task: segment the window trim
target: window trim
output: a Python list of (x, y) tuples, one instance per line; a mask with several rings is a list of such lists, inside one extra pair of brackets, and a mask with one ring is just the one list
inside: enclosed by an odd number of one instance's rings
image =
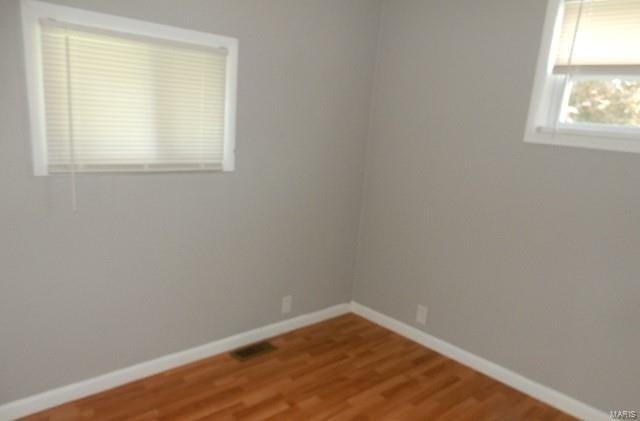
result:
[[(224, 48), (228, 49), (226, 83), (225, 125), (222, 173), (235, 170), (235, 143), (237, 96), (237, 80), (239, 47), (237, 38), (218, 35), (95, 12), (33, 0), (22, 0), (21, 5), (26, 76), (31, 136), (31, 143), (34, 174), (39, 177), (49, 175), (48, 165), (44, 100), (43, 71), (40, 40), (40, 30), (39, 21), (43, 18), (50, 18), (74, 24), (188, 43), (217, 48)], [(195, 169), (191, 171), (202, 171)]]
[[(554, 36), (562, 24), (561, 17), (561, 8), (563, 0), (548, 0), (545, 20), (538, 57), (534, 82), (527, 119), (524, 139), (525, 143), (543, 144), (635, 153), (640, 153), (640, 129), (626, 127), (591, 124), (572, 124), (556, 123), (561, 115), (561, 108), (565, 102), (564, 98), (568, 93), (562, 89), (564, 85), (564, 77), (560, 75), (554, 75), (553, 70), (555, 55), (558, 46)], [(597, 74), (593, 76), (600, 79), (608, 75)], [(582, 78), (589, 76), (584, 73), (576, 76)], [(619, 75), (611, 74), (612, 79)]]

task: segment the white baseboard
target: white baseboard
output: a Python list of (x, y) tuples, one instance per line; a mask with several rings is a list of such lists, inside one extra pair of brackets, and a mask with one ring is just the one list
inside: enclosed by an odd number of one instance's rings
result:
[(546, 386), (540, 384), (508, 369), (442, 340), (411, 326), (371, 309), (356, 302), (351, 302), (351, 311), (358, 315), (414, 341), (443, 355), (501, 382), (562, 411), (580, 419), (592, 421), (603, 420), (610, 420), (609, 415), (597, 409)]
[(330, 307), (322, 310), (275, 323), (183, 351), (168, 355), (118, 370), (96, 377), (51, 390), (26, 398), (5, 404), (0, 406), (0, 420), (10, 420), (37, 412), (52, 407), (106, 390), (167, 370), (240, 347), (337, 316), (348, 313), (350, 309), (350, 304), (346, 303)]
[(608, 414), (476, 355), (464, 350), (413, 327), (355, 302), (349, 304), (341, 304), (315, 312), (265, 326), (180, 352), (168, 355), (86, 380), (58, 388), (0, 406), (0, 420), (10, 420), (103, 391), (170, 369), (221, 353), (315, 323), (350, 312), (350, 311), (465, 365), (580, 419), (589, 420), (610, 420)]

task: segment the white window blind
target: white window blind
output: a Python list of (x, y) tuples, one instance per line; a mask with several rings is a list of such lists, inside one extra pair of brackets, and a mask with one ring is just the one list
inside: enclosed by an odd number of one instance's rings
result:
[(43, 82), (45, 107), (47, 164), (49, 172), (158, 171), (223, 170), (226, 91), (227, 50), (85, 27), (45, 19), (40, 22)]
[(624, 74), (640, 74), (640, 50), (638, 42), (640, 38), (640, 0), (564, 0), (564, 14), (561, 26), (557, 57), (555, 61), (554, 73), (567, 73), (570, 67), (572, 72), (581, 73)]

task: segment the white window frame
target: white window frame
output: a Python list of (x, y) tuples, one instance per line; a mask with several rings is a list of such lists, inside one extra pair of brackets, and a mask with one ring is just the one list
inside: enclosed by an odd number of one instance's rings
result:
[(42, 58), (40, 38), (40, 19), (50, 18), (68, 23), (133, 34), (218, 48), (226, 48), (228, 51), (226, 71), (226, 94), (222, 172), (229, 172), (235, 170), (235, 145), (238, 57), (239, 51), (238, 40), (234, 38), (116, 16), (33, 0), (22, 0), (22, 19), (31, 137), (34, 172), (36, 176), (48, 176), (46, 129)]
[[(558, 45), (555, 35), (560, 29), (562, 22), (561, 15), (563, 0), (548, 0), (546, 15), (529, 110), (525, 132), (524, 141), (528, 143), (545, 144), (625, 152), (640, 153), (640, 129), (624, 126), (618, 126), (602, 124), (585, 124), (575, 123), (567, 124), (559, 122), (562, 114), (561, 107), (567, 102), (566, 97), (571, 91), (571, 83), (565, 83), (565, 75), (553, 75), (553, 69)], [(587, 75), (571, 74), (572, 79), (589, 78), (587, 79), (605, 78), (612, 79), (618, 77), (625, 79), (632, 79), (637, 76), (621, 75)]]

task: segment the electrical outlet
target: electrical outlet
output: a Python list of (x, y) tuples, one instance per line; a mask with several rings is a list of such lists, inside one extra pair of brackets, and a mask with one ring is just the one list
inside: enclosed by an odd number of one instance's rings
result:
[(423, 325), (426, 325), (427, 318), (428, 312), (428, 307), (424, 305), (418, 305), (417, 307), (416, 318), (416, 322)]
[(287, 314), (291, 312), (292, 308), (292, 296), (286, 296), (282, 298), (282, 303), (281, 310), (282, 314)]

